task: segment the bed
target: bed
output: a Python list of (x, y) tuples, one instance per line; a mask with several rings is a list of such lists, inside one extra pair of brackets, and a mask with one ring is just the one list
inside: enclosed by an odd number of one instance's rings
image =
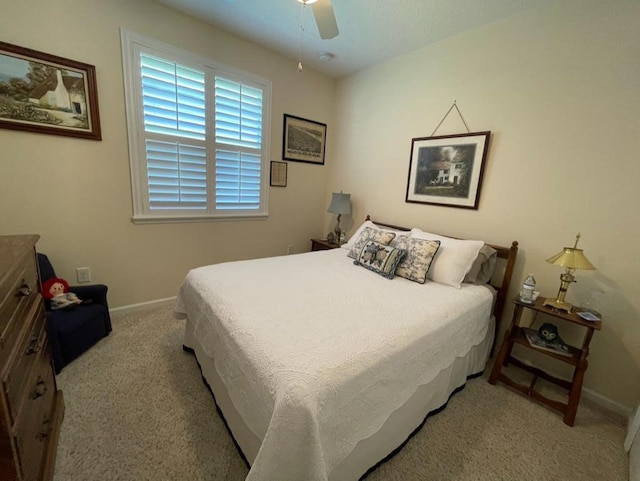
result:
[[(509, 247), (486, 246), (478, 240), (467, 254), (464, 278), (449, 280), (444, 261), (458, 261), (458, 244), (469, 242), (367, 220), (343, 248), (213, 265), (190, 270), (179, 291), (175, 313), (186, 321), (184, 349), (195, 354), (203, 378), (211, 389), (218, 409), (249, 468), (248, 481), (357, 481), (400, 448), (423, 423), (428, 414), (443, 407), (469, 377), (482, 373), (492, 349), (517, 253), (517, 241)], [(377, 275), (375, 265), (366, 266), (366, 250), (375, 245), (388, 259), (401, 250), (406, 261), (415, 245), (434, 247), (426, 273), (420, 269), (416, 283), (414, 264), (406, 277)], [(491, 264), (480, 260), (480, 250), (492, 250), (491, 282), (467, 283), (471, 270)], [(390, 267), (397, 274), (404, 262)], [(388, 243), (373, 241), (373, 237), (389, 239)]]

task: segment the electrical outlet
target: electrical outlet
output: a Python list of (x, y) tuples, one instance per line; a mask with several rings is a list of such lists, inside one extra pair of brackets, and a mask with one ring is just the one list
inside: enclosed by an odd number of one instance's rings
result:
[(88, 267), (84, 267), (80, 268), (76, 269), (77, 278), (77, 282), (79, 283), (83, 283), (90, 282), (91, 280), (91, 275), (90, 268)]
[(287, 255), (289, 255), (293, 253), (294, 246), (293, 244), (289, 244), (287, 247)]

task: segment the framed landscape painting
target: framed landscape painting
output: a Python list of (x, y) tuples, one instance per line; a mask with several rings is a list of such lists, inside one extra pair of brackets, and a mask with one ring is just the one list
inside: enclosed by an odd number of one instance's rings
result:
[(411, 139), (412, 143), (406, 195), (406, 202), (430, 204), (472, 209), (477, 209), (490, 136), (490, 131), (482, 132)]
[(0, 128), (76, 137), (94, 140), (101, 140), (95, 71), (94, 66), (6, 43), (0, 41)]
[(325, 154), (326, 132), (327, 128), (326, 124), (321, 123), (286, 114), (284, 114), (283, 143), (283, 151), (282, 155), (284, 160), (298, 161), (324, 165)]

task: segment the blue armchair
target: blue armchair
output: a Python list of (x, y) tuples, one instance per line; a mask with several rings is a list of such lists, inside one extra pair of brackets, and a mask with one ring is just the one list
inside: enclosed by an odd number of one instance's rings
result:
[[(51, 310), (50, 302), (45, 299), (45, 313), (47, 321), (47, 331), (52, 353), (55, 372), (59, 373), (61, 369), (111, 332), (112, 328), (107, 301), (107, 285), (96, 284), (84, 286), (70, 286), (69, 291), (74, 293), (82, 300), (90, 300), (90, 303), (79, 305), (70, 309)], [(38, 253), (38, 261), (41, 284), (52, 278), (57, 277), (53, 267), (46, 255)]]

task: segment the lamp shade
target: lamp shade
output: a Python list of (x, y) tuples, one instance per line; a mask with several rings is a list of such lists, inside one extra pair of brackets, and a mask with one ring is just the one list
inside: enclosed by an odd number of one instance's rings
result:
[(334, 214), (338, 214), (347, 215), (351, 214), (351, 209), (350, 194), (341, 193), (332, 193), (332, 199), (330, 205), (326, 211)]
[(577, 269), (594, 270), (595, 268), (585, 256), (582, 249), (568, 247), (564, 247), (563, 251), (553, 256), (546, 260), (548, 263), (570, 269)]

